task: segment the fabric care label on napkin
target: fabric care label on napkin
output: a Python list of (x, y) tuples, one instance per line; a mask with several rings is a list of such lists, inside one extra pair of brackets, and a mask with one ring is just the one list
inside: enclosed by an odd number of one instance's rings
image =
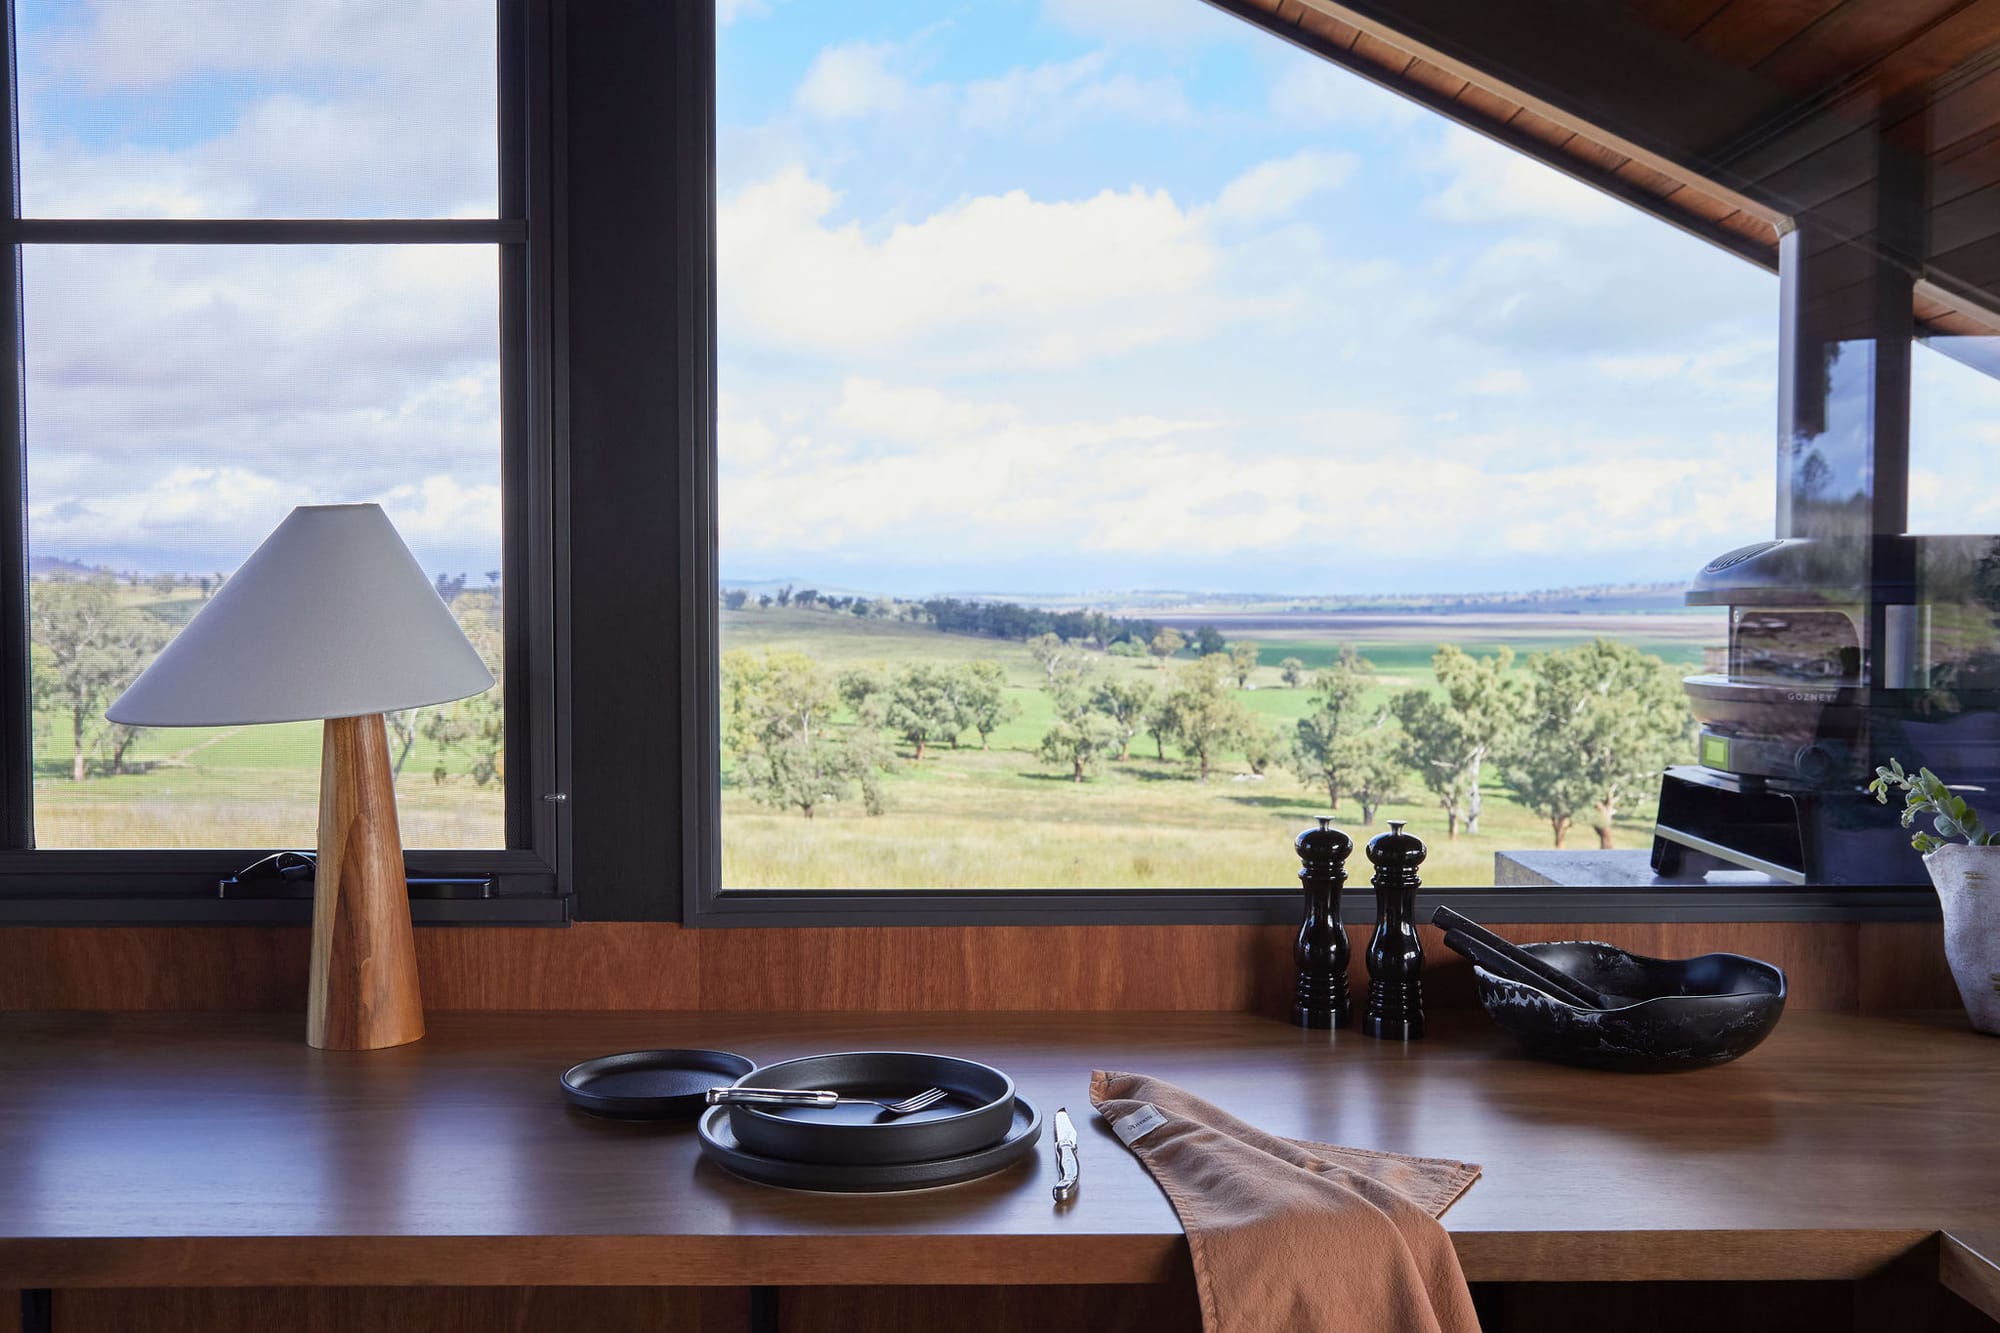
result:
[(1110, 1126), (1127, 1148), (1167, 1121), (1165, 1114), (1152, 1104), (1143, 1104), (1137, 1110), (1118, 1120)]

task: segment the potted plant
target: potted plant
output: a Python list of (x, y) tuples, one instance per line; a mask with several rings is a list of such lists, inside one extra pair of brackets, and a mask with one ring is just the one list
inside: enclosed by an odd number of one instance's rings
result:
[(1910, 776), (1893, 757), (1888, 767), (1878, 767), (1869, 788), (1885, 805), (1893, 788), (1904, 792), (1903, 828), (1910, 828), (1919, 816), (1929, 816), (1934, 832), (1916, 832), (1911, 844), (1920, 853), (1939, 896), (1944, 923), (1946, 956), (1974, 1029), (2000, 1036), (2000, 839), (1986, 830), (1978, 814), (1927, 767)]

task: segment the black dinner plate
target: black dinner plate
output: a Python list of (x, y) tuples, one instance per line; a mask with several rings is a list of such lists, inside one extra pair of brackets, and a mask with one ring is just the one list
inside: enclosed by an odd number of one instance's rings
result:
[(716, 1106), (696, 1123), (702, 1153), (730, 1172), (755, 1182), (787, 1188), (840, 1193), (866, 1193), (932, 1188), (970, 1181), (1004, 1169), (1033, 1152), (1040, 1136), (1042, 1120), (1039, 1110), (1018, 1096), (1012, 1105), (1012, 1123), (1004, 1139), (972, 1153), (929, 1161), (851, 1165), (770, 1158), (746, 1150), (738, 1143), (730, 1128), (729, 1106)]
[(597, 1115), (615, 1118), (664, 1120), (693, 1119), (704, 1108), (707, 1089), (732, 1083), (755, 1067), (752, 1061), (735, 1053), (698, 1049), (662, 1049), (621, 1053), (584, 1061), (565, 1071), (560, 1080), (563, 1095), (574, 1106)]
[(991, 1066), (953, 1056), (903, 1051), (856, 1051), (801, 1057), (758, 1068), (736, 1081), (750, 1087), (834, 1090), (843, 1096), (898, 1100), (936, 1086), (948, 1094), (929, 1109), (894, 1117), (867, 1103), (824, 1106), (730, 1105), (731, 1132), (742, 1149), (768, 1158), (847, 1165), (882, 1165), (960, 1157), (1002, 1141), (1013, 1130), (1014, 1084), (1009, 1076)]

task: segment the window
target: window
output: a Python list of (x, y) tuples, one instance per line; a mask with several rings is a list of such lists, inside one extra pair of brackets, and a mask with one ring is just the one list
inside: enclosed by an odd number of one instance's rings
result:
[[(1722, 613), (1682, 607), (1684, 581), (1713, 556), (1768, 530), (1776, 288), (1769, 275), (1215, 11), (1188, 4), (1171, 34), (1064, 25), (1027, 7), (986, 5), (948, 21), (881, 2), (779, 18), (740, 8), (719, 32), (718, 245), (724, 889), (1226, 889), (1287, 881), (1290, 836), (1328, 809), (1351, 829), (1406, 817), (1432, 841), (1429, 883), (1490, 886), (1496, 851), (1595, 836), (1595, 809), (1542, 813), (1507, 786), (1500, 752), (1435, 791), (1396, 751), (1451, 723), (1417, 708), (1453, 672), (1476, 692), (1502, 649), (1518, 654), (1500, 682), (1525, 695), (1531, 657), (1610, 639), (1635, 650), (1634, 682), (1695, 670), (1722, 645)], [(1647, 846), (1653, 792), (1613, 801), (1605, 845)], [(1691, 729), (1650, 745), (1658, 760), (1694, 758)]]
[[(92, 5), (16, 0), (10, 86), (18, 124), (7, 290), (19, 292), (19, 406), (10, 473), (25, 482), (26, 533), (10, 528), (4, 559), (27, 594), (7, 610), (18, 657), (0, 668), (9, 688), (7, 896), (214, 897), (216, 880), (270, 849), (312, 845), (318, 785), (318, 726), (133, 731), (104, 722), (103, 710), (295, 504), (379, 501), (501, 683), (484, 697), (389, 718), (400, 816), (414, 876), (450, 882), (415, 891), (554, 900), (554, 819), (531, 794), (554, 789), (549, 560), (550, 436), (531, 365), (548, 354), (530, 331), (535, 266), (527, 250), (532, 88), (528, 6), (511, 0), (437, 0), (380, 10), (207, 0), (195, 6)], [(418, 906), (421, 914), (533, 919), (537, 909)]]

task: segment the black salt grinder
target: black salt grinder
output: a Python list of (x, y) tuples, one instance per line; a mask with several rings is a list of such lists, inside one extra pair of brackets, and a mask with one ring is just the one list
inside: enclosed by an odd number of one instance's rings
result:
[(1345, 863), (1353, 848), (1350, 836), (1331, 826), (1330, 817), (1318, 817), (1318, 828), (1305, 830), (1294, 841), (1302, 865), (1298, 875), (1305, 893), (1305, 917), (1294, 948), (1297, 973), (1291, 1022), (1309, 1028), (1344, 1028), (1352, 1020), (1347, 980), (1350, 948), (1339, 918), (1341, 895), (1346, 876)]
[(1366, 854), (1375, 867), (1372, 881), (1376, 896), (1377, 922), (1365, 956), (1370, 982), (1362, 1031), (1371, 1037), (1411, 1040), (1423, 1036), (1422, 987), (1423, 952), (1414, 919), (1415, 893), (1420, 884), (1417, 869), (1428, 853), (1423, 841), (1403, 832), (1404, 821), (1391, 820), (1388, 832), (1376, 836), (1367, 843)]

